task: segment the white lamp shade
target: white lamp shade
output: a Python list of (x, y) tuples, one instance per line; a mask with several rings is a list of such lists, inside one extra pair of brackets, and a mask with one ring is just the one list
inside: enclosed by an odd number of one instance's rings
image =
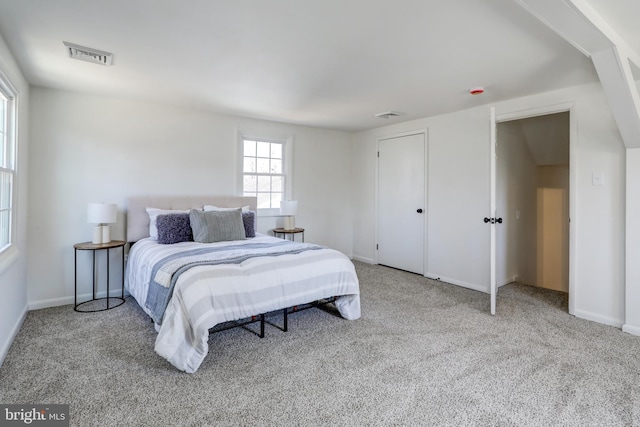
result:
[(289, 216), (293, 216), (297, 214), (297, 206), (298, 202), (296, 201), (281, 201), (280, 204), (280, 215)]
[(117, 204), (95, 203), (89, 203), (87, 211), (87, 222), (91, 224), (110, 224), (116, 222), (117, 214)]

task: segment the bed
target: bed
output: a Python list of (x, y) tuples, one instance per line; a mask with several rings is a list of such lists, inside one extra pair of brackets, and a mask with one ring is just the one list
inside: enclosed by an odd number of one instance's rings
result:
[[(217, 325), (261, 315), (264, 323), (264, 314), (306, 304), (330, 298), (342, 317), (349, 320), (359, 319), (360, 315), (359, 284), (353, 263), (343, 254), (336, 250), (308, 243), (293, 242), (257, 233), (251, 235), (251, 219), (256, 210), (256, 199), (252, 197), (135, 197), (127, 200), (127, 241), (132, 244), (128, 256), (125, 277), (125, 287), (154, 322), (158, 334), (154, 350), (177, 368), (189, 373), (196, 371), (208, 353), (209, 332)], [(201, 242), (202, 233), (225, 233), (223, 222), (210, 222), (210, 218), (232, 217), (236, 226), (238, 212), (242, 212), (246, 237)], [(175, 237), (175, 228), (167, 232), (167, 221), (184, 223), (185, 211), (190, 217), (195, 241)], [(221, 212), (214, 214), (203, 212), (205, 206)], [(206, 224), (197, 223), (204, 217)]]

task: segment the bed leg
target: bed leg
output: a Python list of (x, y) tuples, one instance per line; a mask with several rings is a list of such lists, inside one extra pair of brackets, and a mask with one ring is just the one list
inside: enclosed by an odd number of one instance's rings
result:
[(265, 334), (265, 315), (264, 313), (260, 315), (260, 332), (259, 336), (260, 338), (264, 338)]
[(288, 309), (286, 308), (284, 309), (283, 310), (283, 331), (286, 332), (288, 331)]

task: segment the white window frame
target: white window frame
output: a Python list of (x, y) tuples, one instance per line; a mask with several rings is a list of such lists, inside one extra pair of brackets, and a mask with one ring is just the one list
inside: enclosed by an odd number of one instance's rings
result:
[[(290, 135), (286, 136), (269, 134), (262, 132), (249, 132), (238, 129), (237, 136), (237, 189), (236, 194), (240, 195), (244, 195), (243, 191), (244, 161), (243, 163), (244, 153), (244, 140), (252, 140), (275, 143), (281, 143), (283, 146), (283, 173), (285, 180), (283, 200), (292, 200), (293, 165), (292, 161), (293, 157), (293, 137)], [(279, 207), (266, 209), (264, 208), (257, 210), (258, 216), (280, 216)]]
[[(18, 92), (4, 73), (0, 70), (0, 95), (7, 100), (7, 106), (4, 123), (0, 123), (5, 132), (1, 137), (5, 138), (5, 142), (0, 148), (5, 150), (2, 157), (0, 157), (0, 172), (9, 174), (11, 176), (9, 210), (8, 242), (0, 247), (0, 272), (7, 268), (10, 263), (17, 258), (18, 253), (15, 247), (16, 235), (16, 199), (17, 177), (17, 122), (18, 100)], [(5, 159), (4, 164), (1, 160), (3, 157)]]

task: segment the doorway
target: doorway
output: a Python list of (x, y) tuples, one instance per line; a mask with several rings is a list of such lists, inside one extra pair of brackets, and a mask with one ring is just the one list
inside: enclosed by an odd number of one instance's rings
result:
[(570, 188), (571, 173), (570, 144), (571, 138), (570, 111), (554, 113), (497, 122), (496, 131), (496, 216), (504, 220), (496, 229), (496, 279), (498, 287), (513, 282), (517, 282), (567, 293), (570, 297)]

